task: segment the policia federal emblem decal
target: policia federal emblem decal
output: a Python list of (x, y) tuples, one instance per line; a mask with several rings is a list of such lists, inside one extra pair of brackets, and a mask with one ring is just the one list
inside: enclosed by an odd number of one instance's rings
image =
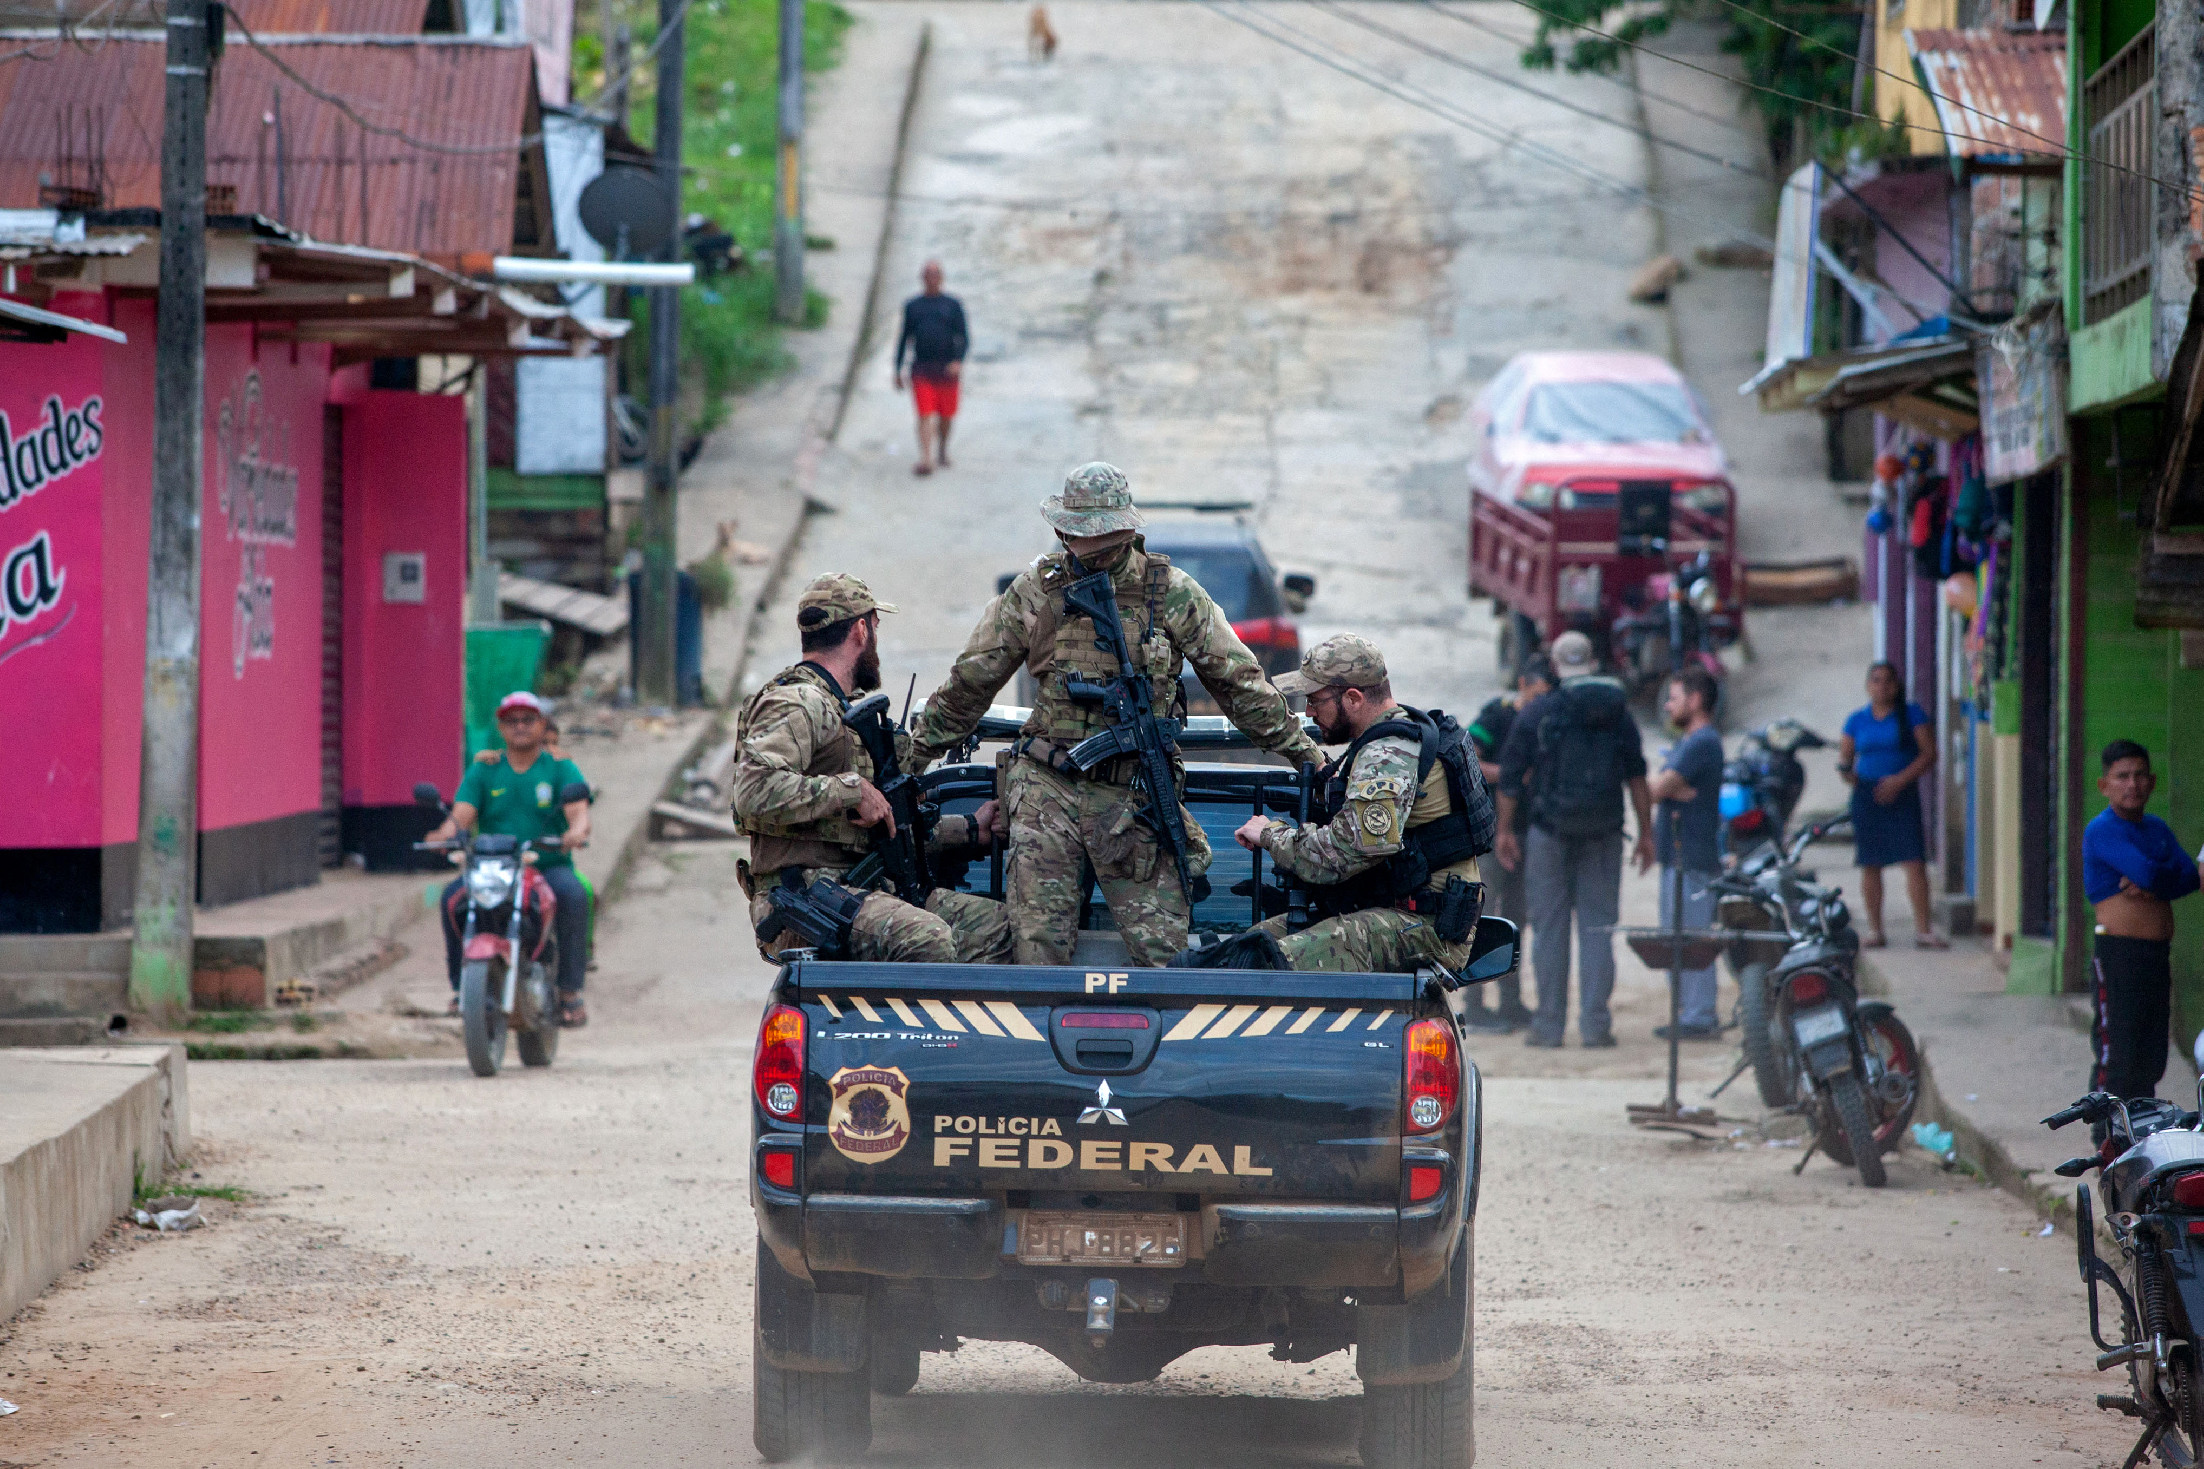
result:
[(828, 1081), (831, 1099), (827, 1133), (835, 1149), (856, 1163), (873, 1164), (890, 1160), (904, 1147), (910, 1136), (907, 1102), (908, 1078), (900, 1069), (865, 1066), (839, 1069)]

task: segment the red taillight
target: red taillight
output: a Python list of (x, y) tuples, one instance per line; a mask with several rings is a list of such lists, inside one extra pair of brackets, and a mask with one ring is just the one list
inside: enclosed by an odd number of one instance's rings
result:
[(1408, 1190), (1408, 1202), (1415, 1203), (1427, 1201), (1439, 1193), (1443, 1185), (1444, 1176), (1442, 1168), (1436, 1165), (1414, 1164), (1409, 1167)]
[(1404, 1130), (1411, 1134), (1429, 1133), (1444, 1125), (1453, 1114), (1459, 1099), (1461, 1082), (1459, 1053), (1452, 1025), (1446, 1020), (1431, 1018), (1409, 1024), (1404, 1037)]
[(1299, 649), (1298, 626), (1289, 619), (1280, 617), (1245, 620), (1232, 624), (1233, 631), (1250, 650)]
[(765, 1181), (772, 1186), (786, 1190), (795, 1189), (796, 1155), (792, 1150), (780, 1148), (770, 1148), (760, 1154), (760, 1171)]
[(2204, 1172), (2193, 1172), (2184, 1175), (2175, 1180), (2172, 1187), (2172, 1198), (2175, 1205), (2185, 1209), (2204, 1209)]
[(1817, 1003), (1828, 998), (1828, 987), (1826, 977), (1816, 972), (1808, 971), (1793, 977), (1789, 983), (1789, 995), (1793, 1006)]
[(769, 1006), (762, 1020), (754, 1058), (753, 1083), (757, 1101), (769, 1114), (782, 1119), (795, 1119), (801, 1111), (804, 1064), (804, 1018), (801, 1009), (786, 1005)]
[(1747, 809), (1731, 819), (1730, 826), (1732, 830), (1742, 833), (1758, 830), (1765, 822), (1765, 813), (1756, 807)]
[(1132, 1029), (1147, 1029), (1151, 1027), (1148, 1017), (1142, 1014), (1119, 1011), (1075, 1012), (1059, 1016), (1058, 1025), (1064, 1028)]

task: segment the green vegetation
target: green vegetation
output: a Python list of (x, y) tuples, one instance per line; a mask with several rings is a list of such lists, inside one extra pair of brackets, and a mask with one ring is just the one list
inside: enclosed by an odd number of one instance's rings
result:
[[(702, 395), (697, 414), (706, 430), (724, 418), (726, 397), (782, 371), (790, 362), (772, 317), (773, 281), (770, 263), (757, 257), (771, 248), (777, 147), (776, 87), (778, 31), (776, 7), (768, 0), (696, 0), (687, 16), (684, 211), (704, 214), (735, 238), (750, 266), (683, 290), (681, 329), (685, 378)], [(835, 66), (851, 16), (831, 0), (806, 0), (805, 67), (816, 74)], [(605, 85), (605, 57), (597, 34), (580, 34), (575, 44), (575, 95), (587, 99)], [(638, 60), (628, 127), (648, 147), (655, 122), (654, 77), (649, 63)], [(634, 33), (634, 55), (643, 58), (656, 34), (656, 6), (609, 0)], [(647, 313), (637, 301), (627, 360), (630, 383), (646, 381)], [(824, 323), (827, 302), (814, 292), (807, 301), (806, 327)], [(584, 25), (596, 17), (586, 6)]]
[(142, 1208), (153, 1199), (180, 1196), (218, 1199), (231, 1202), (243, 1202), (250, 1196), (242, 1187), (204, 1185), (191, 1181), (164, 1180), (160, 1175), (148, 1178), (141, 1169), (133, 1169), (133, 1205)]
[(272, 1028), (276, 1018), (268, 1012), (256, 1010), (212, 1010), (194, 1013), (186, 1023), (186, 1030), (218, 1034), (236, 1034)]
[[(1716, 0), (1711, 6), (1692, 0), (1664, 0), (1652, 7), (1625, 0), (1538, 0), (1539, 26), (1533, 44), (1521, 54), (1522, 64), (1531, 69), (1610, 73), (1619, 70), (1629, 49), (1665, 34), (1676, 20), (1714, 17), (1727, 25), (1722, 50), (1740, 58), (1743, 76), (1765, 128), (1771, 162), (1782, 172), (1815, 157), (1832, 163), (1850, 156), (1886, 156), (1907, 151), (1902, 129), (1851, 116), (1862, 24), (1872, 24), (1872, 14), (1837, 6), (1802, 6), (1787, 0)], [(1863, 99), (1859, 111), (1873, 111)]]

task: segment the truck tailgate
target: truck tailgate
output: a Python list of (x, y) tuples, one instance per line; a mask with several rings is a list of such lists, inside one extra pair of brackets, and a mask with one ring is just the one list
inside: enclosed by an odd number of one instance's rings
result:
[(1401, 975), (860, 964), (801, 961), (788, 976), (805, 1018), (804, 1193), (955, 1196), (1038, 1190), (1253, 1196), (1344, 1203), (1399, 1200), (1403, 1029), (1413, 1017), (1417, 980)]

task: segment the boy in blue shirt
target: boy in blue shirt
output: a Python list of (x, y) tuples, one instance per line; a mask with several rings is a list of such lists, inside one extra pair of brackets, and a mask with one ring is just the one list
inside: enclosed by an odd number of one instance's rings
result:
[(2173, 902), (2199, 890), (2199, 868), (2164, 821), (2145, 812), (2156, 783), (2146, 748), (2122, 738), (2104, 747), (2098, 788), (2109, 806), (2085, 827), (2082, 850), (2084, 892), (2095, 913), (2091, 1087), (2125, 1098), (2152, 1097), (2165, 1069), (2170, 1027), (2170, 943), (2174, 929)]

